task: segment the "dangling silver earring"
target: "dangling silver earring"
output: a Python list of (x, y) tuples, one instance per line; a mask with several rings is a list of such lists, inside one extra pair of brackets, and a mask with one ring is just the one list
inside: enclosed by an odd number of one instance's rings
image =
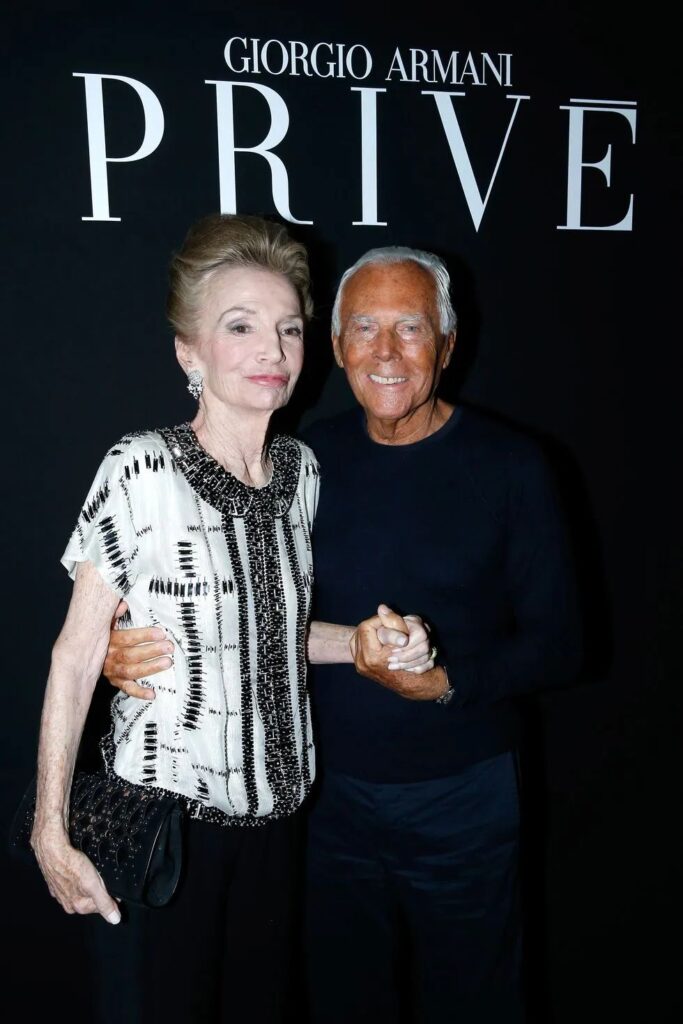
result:
[(187, 389), (194, 399), (195, 398), (198, 402), (203, 391), (204, 382), (200, 370), (193, 369), (187, 374)]

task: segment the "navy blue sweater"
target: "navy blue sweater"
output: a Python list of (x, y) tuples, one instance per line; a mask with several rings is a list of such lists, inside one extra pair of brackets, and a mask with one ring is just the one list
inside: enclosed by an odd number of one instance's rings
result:
[(432, 624), (455, 694), (449, 705), (408, 700), (357, 674), (352, 665), (313, 666), (311, 678), (320, 767), (379, 782), (410, 782), (447, 775), (466, 765), (513, 748), (519, 738), (514, 696), (571, 681), (579, 666), (579, 630), (574, 579), (562, 522), (546, 465), (535, 442), (473, 411), (458, 408), (441, 429), (414, 445), (386, 446), (369, 439), (361, 408), (310, 427), (305, 436), (322, 466), (320, 499), (313, 535), (315, 577), (313, 618), (333, 623), (354, 624), (374, 614), (380, 601), (403, 613), (418, 613)]

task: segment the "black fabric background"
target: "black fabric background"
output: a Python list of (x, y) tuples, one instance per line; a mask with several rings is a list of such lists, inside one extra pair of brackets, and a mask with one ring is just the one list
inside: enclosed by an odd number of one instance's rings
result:
[[(292, 213), (315, 223), (293, 229), (311, 248), (317, 316), (308, 337), (308, 368), (285, 422), (291, 427), (350, 406), (352, 399), (329, 354), (328, 323), (335, 278), (369, 246), (400, 242), (434, 249), (449, 260), (460, 317), (457, 364), (445, 386), (448, 393), (518, 424), (546, 442), (571, 519), (584, 596), (589, 653), (583, 685), (530, 703), (526, 773), (530, 991), (535, 1021), (674, 1020), (678, 966), (668, 935), (679, 868), (673, 836), (680, 702), (675, 629), (680, 601), (680, 533), (677, 357), (680, 343), (680, 90), (673, 25), (659, 2), (635, 12), (607, 4), (437, 7), (400, 14), (381, 5), (320, 5), (307, 0), (283, 9), (256, 0), (199, 15), (175, 8), (141, 11), (7, 14), (2, 47), (2, 162), (4, 401), (4, 573), (3, 819), (9, 815), (32, 771), (44, 680), (71, 586), (58, 560), (103, 451), (125, 431), (177, 422), (192, 413), (163, 316), (167, 261), (193, 219), (218, 208), (215, 90), (206, 79), (239, 80), (225, 65), (222, 51), (229, 36), (366, 44), (376, 65), (367, 81), (255, 75), (286, 99), (290, 130), (278, 152), (288, 164)], [(12, 961), (3, 996), (33, 1019), (52, 1008), (86, 1020), (87, 980), (78, 973), (79, 921), (63, 916), (32, 871), (8, 865), (4, 872), (5, 941)], [(470, 88), (457, 108), (477, 178), (487, 182), (512, 108), (503, 92), (531, 95), (519, 111), (480, 229), (474, 230), (434, 104), (419, 91), (440, 86), (383, 81), (395, 46), (513, 53), (513, 88)], [(111, 212), (121, 223), (83, 222), (91, 210), (83, 81), (74, 72), (126, 75), (146, 83), (160, 99), (167, 123), (162, 144), (147, 160), (109, 166)], [(584, 172), (585, 219), (617, 221), (635, 193), (632, 232), (565, 231), (568, 114), (559, 108), (573, 97), (637, 101), (636, 145), (623, 118), (608, 114), (586, 129), (585, 159), (598, 161), (612, 142), (612, 187), (594, 170)], [(379, 210), (388, 227), (353, 227), (360, 213), (360, 103), (354, 85), (388, 88), (379, 98)], [(105, 87), (108, 148), (116, 155), (137, 149), (143, 129), (139, 100), (123, 86)], [(255, 156), (238, 156), (238, 210), (275, 213), (266, 162)], [(241, 90), (236, 130), (247, 146), (263, 136), (265, 108)], [(101, 685), (85, 750), (106, 712), (106, 689)]]

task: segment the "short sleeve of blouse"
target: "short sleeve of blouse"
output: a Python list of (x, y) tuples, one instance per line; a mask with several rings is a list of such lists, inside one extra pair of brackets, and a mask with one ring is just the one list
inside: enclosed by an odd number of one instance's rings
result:
[(61, 561), (71, 578), (75, 578), (78, 562), (91, 561), (108, 585), (121, 597), (126, 597), (135, 582), (138, 570), (139, 550), (135, 521), (137, 495), (131, 493), (131, 466), (134, 462), (129, 440), (125, 439), (107, 453), (98, 470)]
[(302, 454), (302, 459), (305, 482), (304, 497), (310, 529), (312, 528), (318, 505), (320, 482), (320, 468), (314, 453), (306, 444), (299, 442)]

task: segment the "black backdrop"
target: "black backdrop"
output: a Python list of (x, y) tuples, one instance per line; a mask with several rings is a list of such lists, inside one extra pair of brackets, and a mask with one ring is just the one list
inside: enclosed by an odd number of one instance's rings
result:
[[(676, 258), (680, 217), (680, 100), (674, 30), (657, 3), (636, 12), (610, 5), (448, 7), (402, 16), (383, 7), (302, 3), (286, 10), (257, 1), (212, 13), (12, 14), (5, 20), (2, 93), (4, 262), (5, 502), (3, 811), (9, 812), (31, 772), (44, 679), (70, 587), (58, 559), (102, 452), (125, 431), (179, 421), (192, 411), (163, 317), (166, 261), (191, 221), (220, 205), (215, 81), (233, 82), (235, 145), (250, 148), (263, 141), (271, 121), (267, 95), (244, 82), (275, 90), (288, 110), (289, 130), (275, 151), (286, 165), (292, 215), (312, 223), (293, 226), (312, 252), (317, 318), (309, 335), (307, 372), (287, 418), (289, 427), (348, 406), (352, 398), (329, 356), (328, 319), (336, 276), (367, 247), (394, 242), (425, 247), (445, 255), (452, 270), (460, 321), (457, 366), (445, 386), (464, 400), (511, 420), (544, 439), (565, 495), (581, 573), (589, 643), (584, 684), (529, 704), (529, 814), (527, 875), (533, 1008), (538, 1022), (673, 1020), (678, 964), (664, 934), (673, 917), (677, 870), (672, 826), (680, 701), (674, 649), (680, 511), (674, 499), (680, 460), (675, 429), (680, 282)], [(58, 1007), (84, 1018), (85, 981), (72, 968), (79, 949), (78, 922), (61, 914), (30, 870), (9, 867), (4, 877), (5, 941), (13, 952), (6, 997), (33, 1017)], [(98, 76), (120, 76), (146, 84), (163, 110), (164, 132), (157, 148), (142, 160), (107, 164), (110, 221), (93, 219), (89, 160), (85, 81), (97, 96)], [(111, 158), (134, 154), (154, 124), (134, 85), (106, 79), (102, 87), (106, 151)], [(292, 40), (318, 50), (320, 69), (356, 44), (349, 67), (366, 78), (306, 76), (302, 61), (279, 74), (239, 72), (240, 43), (228, 68), (223, 50), (231, 37), (271, 41), (265, 60), (277, 72)], [(518, 109), (477, 230), (466, 196), (466, 160), (457, 171), (435, 100), (427, 91), (460, 92), (452, 101), (480, 194), (485, 196), (515, 105)], [(268, 163), (261, 155), (236, 155), (236, 191), (238, 211), (277, 213)], [(361, 97), (377, 111), (377, 215), (362, 214)], [(578, 124), (577, 107), (585, 108), (583, 151), (572, 150), (584, 195), (568, 216), (569, 123)], [(411, 78), (411, 49), (423, 49), (430, 78), (436, 49), (451, 82), (402, 81), (396, 48)], [(631, 230), (608, 229), (626, 216), (633, 195)], [(610, 145), (611, 168), (577, 167), (602, 161)]]

